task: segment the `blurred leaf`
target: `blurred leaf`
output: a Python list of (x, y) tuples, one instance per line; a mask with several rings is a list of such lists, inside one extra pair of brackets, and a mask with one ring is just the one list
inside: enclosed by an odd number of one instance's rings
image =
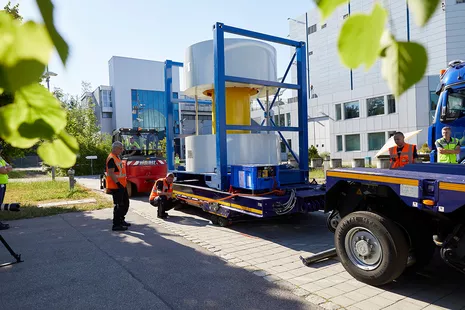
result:
[(440, 2), (440, 0), (408, 0), (408, 4), (414, 14), (414, 18), (417, 25), (420, 26), (424, 26), (429, 20), (432, 16), (436, 10)]
[(53, 10), (54, 12), (54, 6), (51, 0), (36, 0), (38, 6), (47, 29), (51, 39), (52, 39), (53, 43), (56, 48), (59, 55), (63, 63), (65, 65), (69, 54), (69, 47), (65, 40), (61, 36), (56, 29), (54, 23)]
[(346, 66), (353, 69), (358, 67), (364, 63), (367, 71), (375, 62), (379, 55), (380, 49), (380, 41), (383, 34), (387, 16), (387, 12), (380, 4), (376, 4), (371, 14), (355, 14), (350, 16), (343, 25), (338, 40), (338, 50), (342, 63)]
[(329, 17), (337, 7), (348, 2), (348, 0), (314, 0), (320, 11), (322, 16), (322, 21), (323, 21)]
[(49, 143), (49, 141), (45, 142), (38, 148), (37, 152), (39, 156), (43, 159), (45, 163), (51, 166), (55, 166), (63, 168), (68, 168), (73, 166), (76, 162), (76, 153), (78, 149), (78, 145), (76, 139), (72, 137), (65, 132), (61, 132), (57, 140), (55, 139)]
[(388, 83), (395, 96), (398, 97), (404, 93), (409, 88), (422, 79), (426, 70), (428, 61), (427, 52), (423, 46), (417, 43), (411, 42), (394, 42), (390, 46), (385, 49), (385, 55), (382, 59), (382, 71), (383, 77)]
[(18, 147), (27, 148), (32, 146), (41, 139), (51, 139), (52, 133), (57, 134), (66, 126), (66, 112), (62, 109), (60, 104), (47, 89), (38, 84), (33, 84), (22, 88), (15, 93), (15, 102), (0, 108), (0, 136), (14, 147)]
[(53, 47), (46, 30), (44, 26), (31, 22), (20, 24), (17, 20), (13, 20), (11, 16), (1, 13), (0, 16), (0, 50), (0, 86), (12, 92), (32, 83), (37, 83), (44, 71), (46, 65), (49, 61)]

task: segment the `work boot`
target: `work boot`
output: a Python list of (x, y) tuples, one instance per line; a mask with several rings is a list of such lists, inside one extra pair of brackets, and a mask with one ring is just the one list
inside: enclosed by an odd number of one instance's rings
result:
[(5, 230), (10, 228), (9, 224), (4, 224), (0, 222), (0, 230)]
[(130, 227), (131, 225), (131, 224), (125, 221), (123, 221), (122, 224), (123, 226)]
[(113, 225), (112, 230), (115, 231), (125, 231), (129, 228), (127, 226), (119, 225)]

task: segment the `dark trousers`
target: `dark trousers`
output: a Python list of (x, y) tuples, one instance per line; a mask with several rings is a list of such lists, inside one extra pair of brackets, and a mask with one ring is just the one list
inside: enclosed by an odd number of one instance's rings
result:
[(156, 206), (158, 207), (157, 214), (158, 217), (162, 217), (167, 215), (166, 212), (172, 209), (174, 205), (173, 203), (173, 199), (168, 199), (164, 196), (158, 196), (160, 197), (156, 197), (154, 200), (150, 201), (151, 205)]
[(120, 225), (125, 221), (125, 217), (128, 211), (129, 207), (129, 197), (126, 188), (122, 189), (112, 190), (111, 193), (113, 197), (114, 208), (113, 215), (113, 225)]
[(6, 191), (6, 184), (0, 184), (0, 207), (3, 204)]
[[(0, 208), (1, 208), (4, 201), (4, 199), (6, 191), (6, 184), (0, 184)], [(1, 221), (0, 223), (1, 225)]]

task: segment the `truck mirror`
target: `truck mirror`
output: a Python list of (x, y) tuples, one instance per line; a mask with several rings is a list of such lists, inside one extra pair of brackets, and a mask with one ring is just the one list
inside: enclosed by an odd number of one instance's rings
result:
[(448, 107), (444, 106), (441, 108), (440, 121), (442, 122), (446, 122), (447, 116), (447, 108)]

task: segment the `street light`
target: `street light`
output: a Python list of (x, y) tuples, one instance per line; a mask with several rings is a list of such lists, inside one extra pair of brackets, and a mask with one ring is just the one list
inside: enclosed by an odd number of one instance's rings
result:
[(301, 21), (292, 18), (288, 18), (288, 20), (293, 21), (300, 24), (305, 25), (305, 30), (306, 48), (307, 68), (306, 67), (307, 75), (307, 81), (308, 97), (310, 97), (310, 93), (309, 95), (310, 89), (310, 80), (309, 61), (309, 50), (308, 39), (309, 35), (308, 28), (308, 14), (306, 11), (305, 16), (305, 23)]
[[(43, 76), (46, 80), (47, 86), (48, 91), (50, 92), (50, 85), (49, 80), (50, 82), (50, 77), (58, 76), (56, 75), (58, 74), (50, 71), (49, 72), (48, 64), (46, 67), (46, 71), (43, 75)], [(56, 172), (56, 167), (54, 166), (52, 166), (52, 179), (54, 182), (55, 178)]]

